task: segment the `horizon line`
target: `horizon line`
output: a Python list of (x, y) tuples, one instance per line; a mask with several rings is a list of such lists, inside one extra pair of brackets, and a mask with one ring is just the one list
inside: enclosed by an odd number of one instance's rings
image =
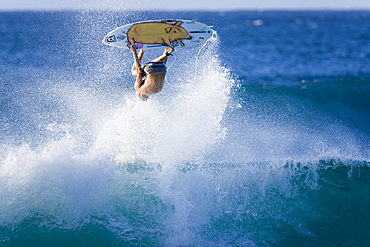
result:
[(198, 11), (203, 12), (225, 12), (254, 11), (258, 12), (271, 11), (327, 11), (370, 11), (370, 7), (368, 8), (328, 8), (277, 8), (271, 7), (273, 8), (241, 8), (243, 9), (238, 8), (222, 9), (223, 8), (217, 9), (207, 9), (203, 8), (195, 9), (156, 9), (151, 8), (147, 9), (138, 9), (126, 8), (128, 9), (120, 8), (113, 9), (103, 8), (84, 8), (79, 8), (21, 8), (3, 8), (5, 9), (0, 8), (0, 12), (56, 12), (77, 11), (75, 12), (84, 11), (148, 11), (167, 12), (165, 11), (172, 12), (194, 12)]

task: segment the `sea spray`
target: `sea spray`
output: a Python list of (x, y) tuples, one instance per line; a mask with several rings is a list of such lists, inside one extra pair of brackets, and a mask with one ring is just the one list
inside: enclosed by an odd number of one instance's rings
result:
[[(174, 96), (172, 92), (170, 98), (163, 92), (157, 96), (151, 96), (149, 102), (142, 102), (127, 95), (125, 105), (116, 112), (113, 116), (109, 116), (102, 126), (101, 130), (94, 145), (94, 152), (114, 152), (117, 160), (125, 161), (137, 158), (152, 162), (168, 163), (172, 165), (196, 158), (208, 149), (220, 138), (224, 136), (226, 130), (221, 124), (222, 117), (227, 105), (230, 88), (233, 83), (230, 79), (227, 70), (221, 66), (219, 61), (215, 55), (217, 51), (217, 37), (199, 57), (199, 61), (191, 66), (189, 60), (186, 66), (181, 64), (181, 60), (176, 61), (179, 67), (187, 69), (182, 71), (168, 72), (167, 84), (177, 83), (181, 85), (177, 90), (178, 94)], [(198, 76), (194, 79), (194, 74), (188, 73), (195, 70), (195, 66), (198, 66)]]

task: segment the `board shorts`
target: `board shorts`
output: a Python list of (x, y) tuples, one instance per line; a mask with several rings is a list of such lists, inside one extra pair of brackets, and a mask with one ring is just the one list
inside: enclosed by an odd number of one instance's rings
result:
[(147, 76), (147, 75), (159, 72), (165, 72), (166, 74), (167, 69), (165, 64), (162, 62), (150, 62), (146, 64), (145, 64), (142, 69), (143, 76)]

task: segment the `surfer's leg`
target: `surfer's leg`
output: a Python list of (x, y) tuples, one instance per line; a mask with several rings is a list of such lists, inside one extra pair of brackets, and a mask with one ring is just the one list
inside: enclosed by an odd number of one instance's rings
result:
[(138, 55), (138, 58), (141, 63), (144, 53), (144, 49), (141, 49)]
[[(138, 75), (138, 71), (139, 71), (141, 66), (140, 65), (141, 64), (139, 64), (135, 61), (134, 62), (132, 68), (132, 75), (137, 76)], [(140, 66), (138, 68), (138, 64)]]
[[(138, 72), (137, 73), (138, 69), (137, 64), (135, 60), (134, 63), (132, 67), (132, 75), (137, 76)], [(140, 51), (138, 55), (138, 59), (140, 65), (144, 54), (144, 49), (140, 50)]]
[(167, 48), (161, 56), (151, 61), (154, 62), (161, 62), (166, 63), (168, 59), (168, 56), (170, 56), (174, 50), (174, 48)]
[(138, 72), (137, 74), (137, 67), (135, 62), (132, 67), (132, 70), (131, 71), (133, 76), (137, 76)]
[(132, 52), (134, 59), (134, 63), (132, 67), (132, 75), (137, 76), (139, 74), (141, 66), (140, 63), (141, 63), (141, 59), (143, 56), (143, 52), (140, 51), (140, 59), (139, 57), (136, 50), (136, 47), (131, 45), (132, 46), (128, 45), (129, 48)]

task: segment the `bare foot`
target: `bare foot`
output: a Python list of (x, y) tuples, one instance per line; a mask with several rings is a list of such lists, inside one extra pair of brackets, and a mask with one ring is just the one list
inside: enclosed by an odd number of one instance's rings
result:
[(172, 54), (170, 53), (174, 52), (174, 48), (166, 48), (165, 51), (165, 53)]
[(136, 51), (137, 50), (137, 46), (134, 44), (128, 43), (127, 45), (130, 50), (132, 51)]

